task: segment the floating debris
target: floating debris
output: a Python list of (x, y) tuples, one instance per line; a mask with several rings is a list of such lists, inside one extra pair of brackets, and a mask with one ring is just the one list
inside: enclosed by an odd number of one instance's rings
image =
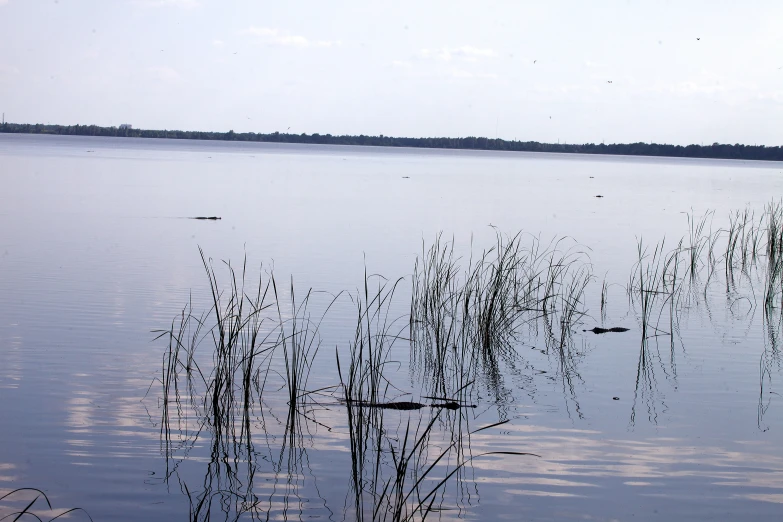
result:
[(591, 332), (595, 334), (603, 334), (611, 332), (615, 333), (619, 333), (629, 331), (629, 329), (621, 327), (606, 328), (594, 327), (593, 329), (587, 330), (582, 330), (586, 332)]
[(455, 401), (449, 401), (441, 403), (426, 404), (422, 403), (401, 401), (399, 402), (393, 402), (377, 403), (352, 401), (350, 405), (361, 407), (376, 408), (400, 410), (418, 410), (426, 407), (437, 408), (443, 408), (453, 410), (461, 408), (476, 408), (478, 405), (471, 405), (461, 404)]

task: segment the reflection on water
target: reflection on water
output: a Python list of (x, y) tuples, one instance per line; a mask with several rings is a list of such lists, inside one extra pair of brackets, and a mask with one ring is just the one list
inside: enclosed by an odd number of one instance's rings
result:
[(778, 377), (783, 374), (783, 361), (780, 350), (780, 339), (783, 332), (783, 310), (766, 309), (764, 316), (764, 324), (766, 335), (764, 339), (764, 349), (760, 359), (760, 378), (758, 412), (758, 428), (767, 431), (770, 427), (764, 424), (764, 417), (767, 413), (774, 397), (781, 397), (781, 393), (773, 389), (773, 377)]
[[(592, 499), (591, 488), (630, 487), (645, 496), (678, 498), (678, 487), (690, 488), (695, 481), (732, 489), (734, 498), (775, 503), (780, 500), (782, 458), (749, 441), (731, 441), (732, 449), (663, 436), (631, 440), (605, 436), (601, 430), (558, 429), (511, 421), (513, 393), (505, 382), (527, 371), (558, 383), (567, 416), (573, 424), (589, 417), (577, 391), (590, 383), (579, 369), (593, 348), (578, 331), (625, 336), (631, 330), (621, 327), (586, 329), (585, 292), (593, 279), (590, 264), (576, 248), (561, 249), (560, 240), (544, 245), (536, 238), (525, 248), (517, 236), (496, 235), (496, 244), (462, 268), (451, 243), (437, 239), (415, 264), (408, 326), (394, 315), (397, 282), (367, 274), (363, 292), (335, 296), (317, 321), (310, 312), (312, 291), (298, 302), (293, 282), (286, 297), (279, 293), (274, 277), (247, 288), (245, 266), (238, 275), (228, 262), (228, 286), (221, 286), (212, 263), (204, 259), (214, 303), (206, 313), (196, 315), (191, 302), (163, 336), (169, 339), (162, 372), (161, 437), (166, 464), (165, 485), (175, 479), (189, 503), (190, 520), (299, 517), (362, 520), (420, 520), (434, 513), (444, 519), (472, 517), (482, 509), (485, 487), (510, 498)], [(658, 428), (670, 408), (661, 384), (676, 393), (679, 385), (677, 355), (688, 356), (682, 334), (685, 323), (703, 307), (713, 322), (720, 307), (740, 342), (749, 339), (759, 272), (765, 269), (756, 255), (740, 256), (744, 283), (731, 275), (731, 267), (716, 275), (711, 257), (693, 257), (720, 240), (695, 234), (686, 249), (681, 241), (669, 252), (662, 241), (649, 252), (641, 243), (627, 288), (629, 313), (638, 321), (640, 334), (629, 423), (632, 432), (642, 420)], [(334, 350), (339, 383), (313, 388), (308, 384), (313, 367), (329, 360), (318, 359), (323, 318), (343, 296), (357, 309), (355, 333), (347, 348)], [(781, 368), (778, 347), (780, 312), (766, 300), (763, 304), (765, 333), (758, 410), (759, 429), (770, 406), (770, 381)], [(342, 506), (334, 504), (334, 483), (325, 494), (318, 485), (317, 454), (334, 447), (342, 448), (348, 486)], [(544, 345), (540, 353), (555, 370), (552, 376), (521, 357), (521, 346)], [(400, 343), (409, 345), (410, 364), (391, 358)], [(204, 478), (196, 483), (181, 468), (200, 467)], [(709, 293), (708, 280), (725, 289), (725, 295)], [(500, 420), (475, 429), (476, 424), (492, 415)], [(736, 306), (739, 301), (752, 303), (750, 311)], [(399, 380), (398, 373), (411, 377), (409, 386)], [(419, 401), (397, 400), (409, 395), (420, 397)], [(209, 359), (199, 352), (212, 345)], [(489, 503), (494, 516), (504, 511)], [(536, 401), (536, 390), (528, 389), (528, 396)]]
[(84, 520), (91, 519), (90, 515), (81, 508), (55, 509), (48, 495), (42, 490), (35, 488), (17, 488), (9, 491), (0, 490), (0, 519), (11, 519), (15, 521), (27, 518), (52, 521), (61, 518), (81, 516)]
[[(783, 189), (773, 166), (759, 168), (719, 162), (560, 158), (271, 146), (209, 148), (211, 144), (55, 139), (57, 146), (46, 146), (46, 137), (21, 137), (18, 147), (0, 135), (0, 203), (0, 405), (0, 496), (19, 486), (40, 486), (58, 507), (83, 505), (96, 520), (319, 519), (329, 520), (428, 519), (674, 519), (779, 518), (781, 498), (781, 350), (780, 205), (766, 203)], [(214, 263), (222, 317), (247, 318), (216, 327), (214, 297), (196, 246), (222, 259), (248, 259), (245, 272), (236, 264), (236, 287), (221, 264)], [(166, 328), (174, 315), (188, 333), (166, 350), (165, 337), (151, 343), (150, 329)], [(297, 284), (268, 285), (272, 265), (277, 274), (295, 274)], [(3, 516), (32, 497), (0, 502)], [(220, 214), (219, 223), (172, 218)]]

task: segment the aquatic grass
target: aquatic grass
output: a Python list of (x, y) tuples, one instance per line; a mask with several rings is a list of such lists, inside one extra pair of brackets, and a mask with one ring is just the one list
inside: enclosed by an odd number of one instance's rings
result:
[[(730, 311), (738, 301), (747, 301), (751, 311), (757, 303), (755, 293), (758, 283), (764, 284), (763, 301), (765, 308), (765, 325), (783, 300), (783, 265), (780, 261), (781, 227), (783, 220), (783, 204), (772, 200), (758, 218), (750, 208), (729, 213), (728, 228), (706, 231), (705, 218), (695, 219), (688, 214), (689, 231), (688, 246), (683, 247), (682, 240), (667, 253), (664, 240), (649, 250), (640, 239), (637, 246), (637, 261), (629, 279), (628, 290), (630, 302), (636, 311), (643, 332), (637, 371), (637, 386), (631, 420), (632, 425), (635, 417), (637, 399), (642, 398), (648, 402), (648, 412), (651, 422), (655, 422), (655, 401), (658, 394), (653, 365), (657, 359), (666, 377), (676, 379), (674, 332), (678, 331), (681, 312), (693, 304), (683, 300), (686, 276), (694, 297), (699, 286), (704, 304), (709, 307), (708, 287), (717, 274), (716, 267), (720, 262), (723, 266), (722, 274)], [(662, 336), (670, 336), (668, 366), (664, 365), (658, 351), (658, 344), (651, 346), (648, 340)], [(772, 373), (767, 370), (770, 356), (765, 354), (762, 358), (761, 373), (762, 388)], [(759, 426), (766, 407), (760, 397), (759, 406)], [(702, 283), (698, 276), (706, 266), (707, 278)], [(668, 328), (661, 328), (661, 320), (668, 313)]]
[[(455, 390), (449, 386), (474, 380), (479, 374), (498, 391), (502, 381), (501, 361), (511, 362), (516, 357), (515, 350), (524, 328), (537, 328), (540, 320), (551, 336), (561, 339), (562, 344), (586, 312), (584, 295), (587, 285), (592, 279), (592, 269), (586, 252), (569, 238), (556, 239), (547, 243), (534, 236), (526, 236), (521, 232), (509, 237), (496, 231), (496, 244), (475, 257), (471, 254), (466, 267), (461, 267), (462, 259), (455, 256), (453, 242), (444, 242), (439, 234), (429, 249), (423, 247), (414, 269), (410, 320), (412, 360), (419, 362), (431, 381), (431, 393), (446, 396)], [(529, 237), (528, 246), (522, 241)]]
[[(26, 503), (23, 508), (15, 512), (12, 507), (11, 512), (3, 515), (0, 520), (8, 519), (13, 516), (15, 518), (11, 519), (15, 522), (26, 517), (30, 517), (36, 519), (40, 522), (44, 520), (41, 510), (33, 510), (40, 498), (45, 503), (47, 511), (53, 511), (54, 509), (47, 495), (41, 489), (25, 487), (26, 488), (17, 488), (1, 496), (0, 497), (0, 502), (13, 502), (15, 497), (22, 497), (24, 493), (33, 493), (34, 497), (31, 501), (19, 499), (19, 502)], [(82, 508), (69, 508), (54, 516), (48, 519), (49, 522), (68, 516), (74, 513), (82, 513), (91, 521), (93, 520), (89, 513)]]
[[(374, 414), (374, 408), (354, 403), (348, 410), (352, 463), (351, 487), (353, 495), (353, 519), (360, 521), (397, 521), (423, 520), (431, 513), (439, 510), (435, 503), (449, 481), (456, 476), (459, 481), (465, 468), (477, 458), (493, 455), (538, 456), (532, 453), (512, 451), (493, 451), (472, 455), (468, 449), (466, 454), (465, 444), (473, 434), (509, 422), (503, 421), (480, 428), (463, 435), (463, 416), (454, 415), (455, 426), (445, 432), (453, 434), (451, 440), (443, 449), (434, 449), (432, 439), (436, 424), (442, 417), (443, 410), (437, 410), (427, 422), (422, 416), (413, 422), (410, 416), (404, 424), (404, 432), (398, 437), (384, 426), (385, 416)], [(389, 462), (384, 456), (391, 457)]]
[(608, 300), (608, 286), (606, 278), (606, 275), (605, 275), (601, 285), (600, 298), (600, 305), (599, 303), (600, 310), (600, 314), (602, 322), (605, 322), (606, 318), (606, 311)]
[[(637, 242), (637, 260), (629, 280), (628, 291), (630, 302), (637, 312), (641, 329), (641, 339), (637, 363), (635, 388), (630, 419), (631, 427), (636, 423), (637, 405), (641, 399), (647, 406), (648, 420), (657, 425), (657, 416), (656, 401), (660, 400), (655, 372), (656, 361), (667, 378), (676, 378), (674, 334), (678, 326), (680, 310), (680, 300), (686, 280), (693, 287), (698, 281), (694, 267), (698, 268), (702, 264), (691, 257), (694, 251), (692, 247), (683, 248), (683, 240), (679, 240), (675, 248), (667, 252), (665, 239), (650, 249), (644, 245), (643, 239), (639, 238)], [(658, 342), (660, 336), (668, 336), (670, 351), (668, 370), (661, 357)], [(661, 329), (661, 323), (664, 313), (668, 313), (668, 330)], [(708, 247), (709, 239), (702, 239), (699, 252)], [(683, 255), (685, 267), (681, 268)], [(654, 344), (650, 345), (650, 339), (654, 339)]]
[[(356, 310), (356, 326), (346, 365), (337, 349), (336, 358), (348, 423), (351, 455), (351, 487), (353, 494), (353, 517), (357, 520), (389, 521), (422, 520), (433, 511), (438, 492), (475, 457), (465, 455), (463, 427), (466, 417), (457, 411), (444, 415), (455, 424), (447, 424), (441, 432), (452, 434), (447, 446), (432, 457), (430, 442), (436, 426), (443, 417), (443, 409), (416, 409), (407, 413), (408, 419), (399, 438), (394, 436), (387, 425), (393, 411), (381, 406), (391, 398), (404, 393), (395, 386), (387, 373), (399, 365), (391, 359), (392, 347), (398, 341), (408, 340), (401, 337), (402, 329), (411, 328), (415, 333), (417, 326), (403, 323), (403, 318), (391, 315), (391, 304), (401, 279), (391, 282), (379, 276), (368, 276), (365, 272), (365, 284), (362, 292), (352, 297)], [(414, 291), (414, 299), (420, 298), (421, 321), (449, 321), (449, 314), (444, 314), (443, 301), (461, 307), (465, 302), (455, 302), (455, 266), (452, 247), (437, 240), (426, 261), (419, 267), (432, 279), (436, 289), (427, 296)], [(429, 399), (464, 402), (474, 381), (464, 382), (464, 374), (457, 377), (458, 385), (445, 386), (455, 393), (449, 396), (425, 396)], [(446, 463), (450, 456), (456, 456), (458, 464), (447, 468), (445, 476), (434, 477), (435, 470)], [(441, 343), (446, 338), (453, 340), (455, 329), (443, 328), (438, 335)], [(421, 416), (413, 423), (410, 415), (420, 415), (427, 411), (435, 412), (427, 422)]]
[[(770, 202), (765, 209), (766, 225), (766, 257), (767, 255), (764, 301), (766, 308), (783, 307), (783, 200)], [(775, 303), (779, 294), (781, 298), (780, 303)]]
[(687, 249), (689, 262), (688, 265), (690, 277), (695, 278), (700, 268), (699, 266), (704, 249), (708, 247), (710, 243), (710, 236), (703, 233), (708, 219), (712, 219), (714, 212), (710, 211), (706, 212), (698, 221), (692, 212), (687, 214), (689, 234), (689, 245)]
[[(668, 252), (665, 251), (665, 240), (655, 244), (651, 254), (640, 237), (637, 241), (637, 260), (631, 273), (627, 289), (630, 302), (638, 311), (643, 343), (652, 335), (671, 335), (678, 312), (677, 302), (682, 291), (684, 278), (680, 276), (680, 257), (682, 253), (682, 241), (679, 242), (676, 248)], [(665, 331), (659, 328), (662, 315), (666, 304), (670, 304), (670, 331)]]
[[(211, 305), (206, 313), (195, 314), (192, 298), (167, 331), (156, 331), (158, 338), (169, 337), (163, 362), (161, 410), (161, 439), (167, 464), (166, 479), (178, 475), (177, 468), (205, 432), (210, 434), (211, 457), (201, 489), (193, 492), (181, 478), (180, 487), (190, 500), (191, 520), (209, 520), (214, 502), (219, 502), (222, 511), (226, 506), (234, 505), (238, 516), (259, 500), (250, 501), (255, 470), (252, 432), (269, 374), (280, 374), (271, 368), (276, 352), (282, 352), (284, 367), (284, 385), (289, 395), (285, 450), (296, 446), (302, 402), (308, 395), (307, 381), (319, 344), (318, 329), (321, 323), (313, 321), (307, 309), (312, 293), (308, 292), (304, 300), (297, 302), (292, 281), (289, 302), (285, 303), (273, 275), (264, 280), (262, 272), (256, 285), (247, 284), (247, 261), (238, 272), (229, 261), (223, 263), (228, 275), (225, 287), (219, 281), (213, 263), (200, 251), (209, 286)], [(186, 395), (195, 415), (188, 414), (182, 394)], [(212, 346), (209, 352), (198, 356), (199, 348), (206, 344)], [(174, 443), (173, 421), (179, 433), (179, 444)], [(179, 383), (182, 377), (186, 379), (186, 388)]]
[(290, 319), (284, 319), (282, 310), (280, 305), (282, 298), (279, 292), (274, 278), (271, 279), (278, 317), (279, 338), (275, 346), (279, 346), (282, 350), (285, 372), (286, 389), (288, 396), (290, 435), (294, 436), (298, 415), (302, 413), (301, 404), (304, 399), (312, 394), (323, 390), (308, 390), (307, 385), (313, 363), (321, 344), (319, 333), (321, 322), (340, 295), (333, 296), (317, 323), (313, 321), (308, 311), (308, 307), (312, 294), (312, 290), (308, 290), (303, 300), (297, 303), (293, 279), (290, 283), (289, 293), (290, 299)]
[[(349, 344), (349, 363), (346, 374), (347, 378), (343, 379), (339, 355), (337, 351), (337, 365), (344, 399), (347, 404), (358, 403), (380, 403), (386, 395), (392, 383), (384, 376), (384, 366), (394, 363), (388, 359), (392, 348), (397, 340), (404, 339), (401, 334), (409, 325), (404, 322), (402, 317), (391, 317), (391, 305), (397, 288), (403, 280), (402, 277), (391, 283), (381, 276), (369, 276), (366, 272), (363, 293), (352, 296), (357, 315), (354, 337)], [(377, 285), (370, 291), (370, 285), (377, 281)]]
[[(169, 451), (184, 457), (200, 433), (210, 433), (212, 458), (204, 484), (198, 492), (186, 488), (196, 519), (203, 520), (220, 505), (263, 517), (264, 505), (252, 490), (256, 464), (270, 465), (276, 474), (267, 512), (281, 499), (299, 498), (306, 456), (303, 450), (311, 427), (324, 426), (318, 409), (331, 407), (330, 398), (345, 408), (351, 461), (348, 509), (356, 520), (421, 520), (441, 508), (455, 490), (444, 487), (456, 479), (457, 491), (463, 491), (473, 457), (469, 410), (459, 407), (483, 400), (494, 402), (501, 420), (507, 414), (503, 405), (513, 391), (503, 383), (511, 375), (517, 385), (527, 362), (517, 350), (522, 344), (544, 342), (547, 357), (561, 379), (568, 412), (582, 413), (577, 396), (580, 359), (589, 348), (589, 340), (572, 334), (591, 312), (587, 306), (594, 278), (588, 250), (567, 237), (547, 241), (521, 233), (508, 236), (496, 231), (491, 247), (461, 256), (453, 240), (438, 234), (429, 246), (424, 240), (413, 270), (409, 316), (395, 315), (393, 301), (404, 279), (390, 280), (364, 272), (363, 288), (347, 296), (354, 305), (356, 323), (349, 340), (334, 349), (339, 385), (311, 391), (308, 380), (321, 347), (320, 322), (308, 313), (315, 293), (311, 289), (300, 300), (292, 282), (286, 291), (271, 276), (262, 284), (244, 286), (245, 267), (235, 273), (229, 262), (229, 284), (223, 289), (206, 259), (213, 303), (207, 314), (195, 314), (191, 301), (171, 325), (161, 381), (172, 397), (162, 405), (172, 419), (180, 416), (188, 401), (200, 406), (197, 425), (184, 435), (192, 440)], [(652, 243), (637, 239), (637, 257), (625, 288), (642, 333), (631, 418), (634, 425), (641, 404), (646, 404), (648, 421), (655, 423), (665, 399), (657, 387), (662, 375), (676, 384), (675, 345), (681, 315), (694, 306), (710, 303), (706, 287), (726, 276), (730, 307), (764, 281), (766, 310), (771, 318), (780, 307), (782, 205), (771, 203), (759, 217), (750, 210), (731, 214), (728, 229), (713, 230), (712, 211), (697, 217), (688, 213), (688, 233), (680, 241)], [(277, 375), (282, 382), (280, 391), (288, 407), (288, 416), (278, 416), (283, 438), (265, 436), (270, 455), (259, 461), (250, 437), (251, 427), (265, 425), (259, 418), (273, 413), (262, 404), (266, 381)], [(759, 427), (769, 403), (763, 392), (768, 389), (776, 357), (766, 351), (760, 364)], [(409, 344), (411, 391), (400, 385), (399, 370), (406, 366), (395, 347)], [(455, 401), (455, 411), (397, 399), (411, 393), (433, 402)], [(599, 288), (601, 318), (605, 321), (609, 283), (606, 274)], [(202, 344), (214, 346), (213, 364), (208, 366)], [(224, 368), (225, 381), (216, 386), (214, 367)], [(658, 338), (668, 336), (670, 355), (662, 353)], [(162, 437), (172, 437), (178, 426), (170, 431), (162, 430)], [(240, 416), (243, 402), (248, 413)], [(411, 408), (392, 409), (397, 404)]]

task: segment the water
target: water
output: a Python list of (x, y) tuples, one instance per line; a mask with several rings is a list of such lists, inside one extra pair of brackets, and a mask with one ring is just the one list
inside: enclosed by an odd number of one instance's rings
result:
[[(292, 276), (299, 297), (309, 288), (332, 293), (362, 290), (365, 271), (403, 280), (392, 307), (394, 317), (408, 312), (414, 261), (439, 233), (455, 243), (462, 262), (494, 244), (496, 231), (512, 235), (521, 230), (543, 240), (567, 236), (589, 257), (595, 277), (583, 298), (589, 314), (574, 326), (569, 370), (548, 347), (540, 329), (519, 337), (515, 356), (500, 363), (500, 381), (475, 383), (476, 408), (442, 415), (462, 417), (471, 431), (505, 419), (508, 423), (471, 435), (468, 454), (496, 451), (531, 452), (541, 457), (502, 455), (477, 457), (447, 484), (438, 514), (441, 518), (559, 520), (568, 518), (606, 520), (779, 518), (783, 508), (781, 365), (775, 342), (780, 323), (765, 324), (759, 275), (746, 277), (728, 295), (722, 283), (710, 284), (704, 298), (684, 299), (675, 336), (654, 337), (642, 351), (640, 323), (625, 290), (637, 256), (637, 239), (651, 245), (666, 238), (667, 252), (689, 231), (685, 212), (698, 217), (713, 209), (712, 229), (728, 226), (728, 212), (750, 208), (759, 216), (770, 199), (783, 193), (783, 165), (769, 163), (341, 147), (0, 135), (0, 494), (22, 486), (44, 489), (56, 510), (82, 506), (96, 520), (186, 520), (192, 509), (186, 491), (196, 497), (208, 487), (248, 494), (248, 469), (256, 470), (251, 488), (257, 499), (251, 510), (263, 518), (352, 519), (350, 438), (346, 408), (329, 399), (299, 420), (304, 428), (293, 447), (284, 444), (287, 411), (281, 377), (273, 374), (253, 423), (256, 458), (235, 463), (244, 478), (233, 483), (216, 481), (230, 461), (216, 468), (209, 428), (195, 438), (174, 429), (178, 445), (167, 460), (161, 434), (161, 365), (166, 343), (150, 331), (167, 328), (192, 294), (197, 313), (207, 310), (207, 281), (198, 248), (214, 259), (220, 283), (227, 282), (221, 259), (238, 268), (247, 256), (249, 281), (273, 271), (284, 294)], [(328, 313), (321, 327), (323, 344), (307, 389), (338, 384), (334, 348), (345, 352), (355, 330), (355, 310), (345, 294)], [(422, 376), (408, 368), (409, 348), (405, 342), (394, 345), (389, 371), (404, 400), (419, 400)], [(384, 412), (384, 428), (402, 438), (407, 422), (429, 421), (434, 409)], [(426, 451), (433, 459), (451, 443), (449, 425), (438, 423)], [(581, 331), (598, 325), (628, 327), (628, 333), (598, 335)], [(19, 495), (0, 503), (0, 515), (28, 503)], [(318, 292), (309, 308), (316, 317), (331, 298)], [(609, 286), (605, 321), (600, 316), (600, 288), (604, 278)], [(190, 216), (222, 216), (220, 221), (191, 220)], [(210, 516), (225, 519), (216, 500)]]

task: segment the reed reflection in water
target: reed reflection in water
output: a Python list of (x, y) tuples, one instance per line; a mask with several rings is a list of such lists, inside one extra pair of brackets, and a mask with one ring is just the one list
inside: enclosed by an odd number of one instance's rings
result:
[[(316, 498), (323, 517), (362, 520), (419, 520), (431, 515), (461, 517), (478, 498), (479, 482), (504, 479), (509, 495), (577, 495), (560, 489), (591, 487), (589, 483), (562, 477), (604, 477), (636, 488), (654, 484), (647, 479), (706, 477), (723, 486), (737, 483), (736, 463), (758, 457), (744, 453), (726, 462), (683, 458), (695, 449), (682, 441), (667, 440), (663, 448), (650, 441), (599, 441), (596, 432), (531, 436), (509, 416), (509, 399), (516, 392), (508, 381), (525, 373), (542, 373), (521, 355), (523, 345), (545, 347), (539, 351), (552, 363), (569, 418), (587, 417), (577, 392), (584, 381), (579, 367), (592, 347), (578, 332), (593, 319), (586, 303), (594, 277), (588, 249), (564, 238), (546, 242), (535, 236), (496, 234), (496, 245), (465, 261), (455, 254), (454, 243), (437, 236), (414, 265), (409, 315), (395, 316), (394, 298), (403, 279), (392, 281), (365, 273), (363, 291), (328, 296), (315, 317), (309, 311), (317, 294), (310, 290), (298, 299), (293, 281), (284, 294), (271, 273), (248, 285), (246, 263), (238, 274), (227, 262), (228, 285), (221, 285), (211, 261), (201, 254), (213, 300), (207, 312), (197, 313), (191, 301), (161, 338), (169, 340), (161, 372), (161, 444), (167, 467), (164, 483), (176, 483), (189, 500), (191, 520), (298, 517), (313, 512)], [(664, 240), (649, 248), (639, 238), (638, 259), (627, 282), (628, 315), (637, 321), (640, 338), (629, 427), (639, 423), (639, 408), (645, 408), (647, 422), (655, 426), (667, 405), (661, 382), (676, 390), (679, 383), (677, 357), (687, 351), (680, 332), (689, 315), (704, 309), (711, 319), (720, 308), (738, 324), (752, 324), (757, 307), (763, 308), (765, 343), (760, 361), (759, 430), (772, 403), (772, 381), (780, 373), (782, 204), (773, 202), (758, 220), (746, 212), (730, 215), (729, 228), (712, 230), (712, 212), (698, 218), (688, 215), (689, 234), (668, 251)], [(331, 306), (345, 299), (356, 309), (354, 336), (334, 353), (339, 382), (313, 389), (308, 383), (322, 345), (320, 327)], [(322, 494), (308, 451), (322, 451), (326, 439), (347, 452), (345, 502), (335, 507), (333, 496)], [(780, 462), (761, 467), (747, 487), (781, 489), (774, 477)], [(207, 465), (197, 485), (179, 470), (189, 461)], [(672, 471), (674, 462), (715, 467), (713, 472)], [(476, 410), (496, 409), (497, 421), (476, 426)], [(608, 288), (605, 278), (600, 289), (600, 321), (605, 323)], [(397, 345), (408, 346), (409, 361), (394, 360)], [(620, 457), (606, 446), (628, 447), (633, 457)], [(774, 501), (778, 497), (754, 491), (744, 497)], [(627, 328), (595, 328), (593, 333), (626, 332)], [(515, 433), (511, 447), (502, 435)], [(563, 444), (573, 452), (564, 460)]]

